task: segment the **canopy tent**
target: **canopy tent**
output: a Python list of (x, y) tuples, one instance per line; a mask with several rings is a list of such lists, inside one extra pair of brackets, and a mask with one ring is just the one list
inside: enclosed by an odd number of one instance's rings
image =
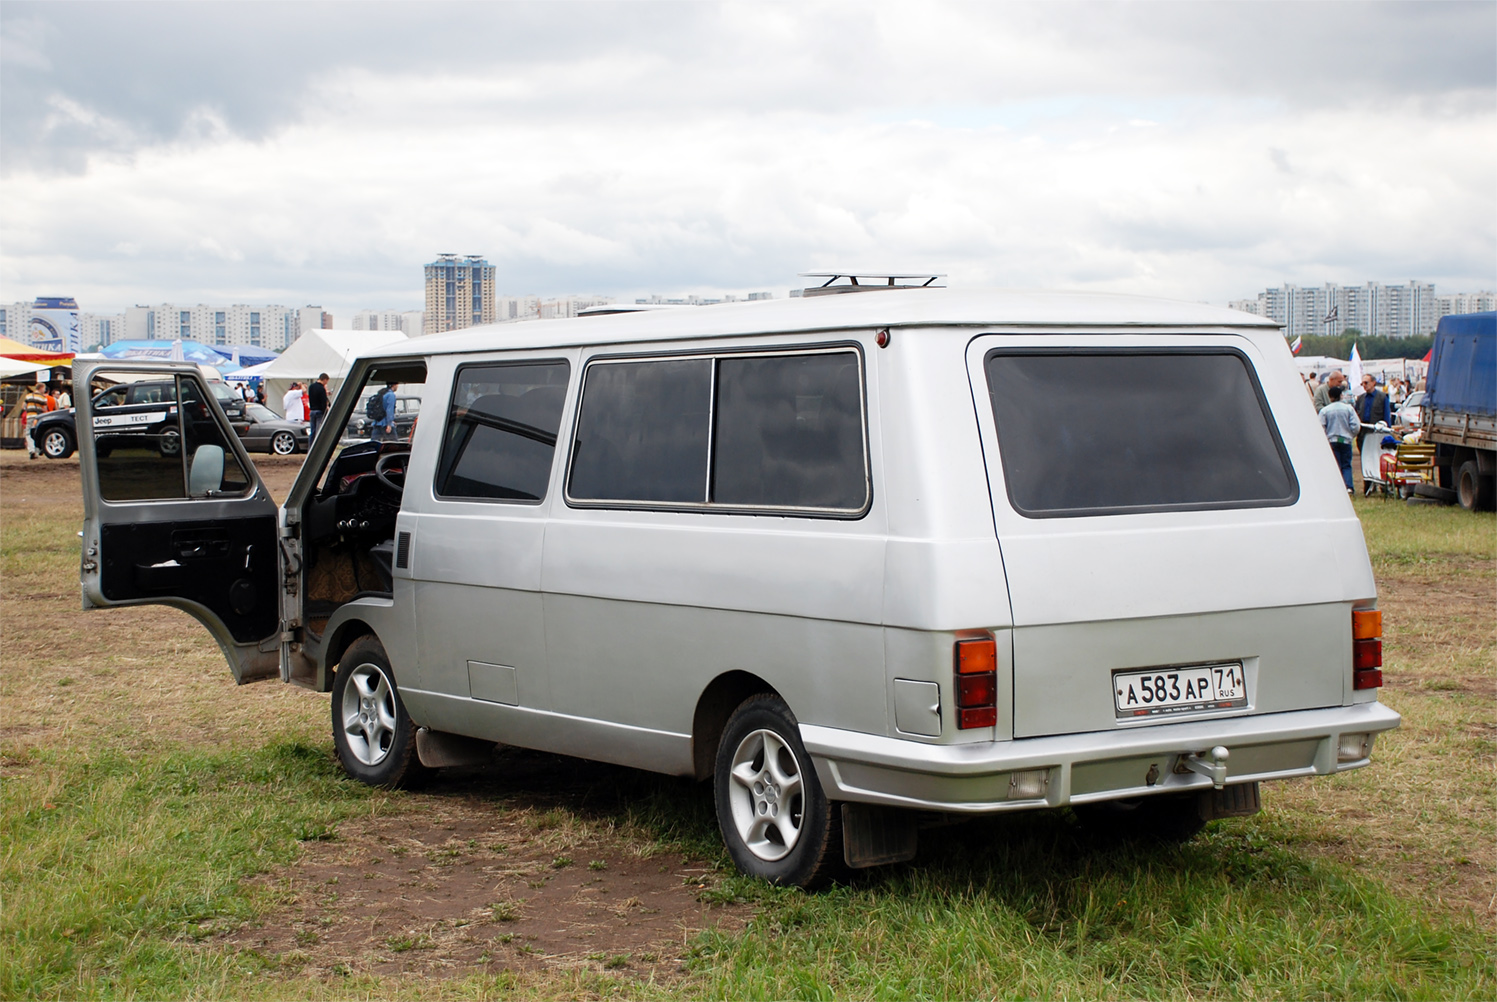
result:
[(271, 360), (226, 373), (223, 378), (228, 382), (248, 382), (254, 379), (263, 378), (268, 370), (275, 360)]
[(0, 357), (36, 363), (40, 366), (66, 362), (74, 357), (74, 353), (66, 352), (59, 352), (38, 348), (18, 342), (8, 338), (0, 337)]
[(193, 340), (182, 339), (120, 340), (103, 348), (102, 353), (106, 358), (121, 359), (158, 359), (176, 361), (189, 361), (220, 369), (231, 366), (238, 368), (225, 352)]
[(234, 368), (250, 367), (271, 361), (278, 357), (279, 353), (270, 349), (256, 346), (231, 345), (214, 346), (214, 350), (228, 357)]
[(303, 334), (258, 374), (264, 381), (267, 405), (278, 413), (282, 413), (282, 399), (293, 381), (307, 384), (325, 371), (330, 376), (329, 393), (334, 395), (353, 362), (365, 351), (405, 339), (406, 335), (400, 331), (367, 331), (315, 329)]
[(30, 381), (34, 381), (50, 373), (50, 366), (46, 365), (39, 366), (34, 362), (21, 361), (13, 358), (0, 356), (0, 378), (7, 378), (25, 376)]

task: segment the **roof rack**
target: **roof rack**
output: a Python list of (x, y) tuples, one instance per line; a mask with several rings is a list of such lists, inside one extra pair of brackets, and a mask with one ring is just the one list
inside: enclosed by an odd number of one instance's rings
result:
[[(800, 277), (815, 279), (827, 279), (821, 285), (800, 290), (800, 297), (809, 297), (858, 292), (885, 291), (893, 289), (942, 288), (944, 284), (936, 284), (947, 275), (925, 273), (911, 274), (826, 272), (822, 273), (800, 273)], [(835, 284), (846, 278), (847, 284)]]

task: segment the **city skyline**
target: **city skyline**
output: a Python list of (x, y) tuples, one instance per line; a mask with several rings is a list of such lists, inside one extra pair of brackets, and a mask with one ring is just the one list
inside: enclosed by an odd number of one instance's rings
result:
[(0, 227), (0, 298), (61, 293), (113, 310), (144, 302), (319, 303), (339, 317), (364, 309), (424, 309), (410, 269), (440, 249), (482, 248), (503, 292), (546, 295), (579, 290), (625, 299), (789, 290), (801, 270), (932, 270), (955, 285), (1092, 289), (1221, 302), (1279, 283), (1420, 280), (1463, 291), (1497, 285), (1497, 7), (1489, 3), (1325, 4), (863, 5), (853, 18), (838, 4), (372, 5), (350, 20), (344, 6), (9, 4), (0, 9), (0, 169), (8, 194)]

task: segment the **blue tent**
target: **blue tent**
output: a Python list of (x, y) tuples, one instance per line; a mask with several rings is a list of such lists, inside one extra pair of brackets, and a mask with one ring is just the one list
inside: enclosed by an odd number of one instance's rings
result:
[(228, 355), (214, 348), (192, 340), (176, 340), (154, 339), (117, 341), (103, 348), (102, 352), (106, 357), (118, 359), (155, 359), (188, 361), (217, 367), (233, 361)]
[(154, 339), (117, 341), (101, 350), (106, 357), (120, 359), (156, 359), (189, 361), (217, 368), (221, 372), (228, 372), (270, 361), (278, 357), (277, 353), (268, 349), (252, 346), (211, 346), (192, 340), (178, 340)]

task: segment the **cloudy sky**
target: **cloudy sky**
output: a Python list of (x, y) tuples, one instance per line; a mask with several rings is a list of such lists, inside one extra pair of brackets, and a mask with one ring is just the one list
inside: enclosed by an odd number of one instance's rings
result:
[(1497, 3), (1010, 4), (902, 3), (32, 4), (5, 0), (0, 18), (0, 302), (71, 293), (89, 312), (159, 301), (321, 303), (345, 323), (353, 309), (421, 307), (421, 265), (443, 251), (486, 254), (504, 294), (785, 292), (801, 271), (847, 268), (944, 271), (952, 284), (1107, 289), (1224, 303), (1279, 283), (1433, 280), (1443, 292), (1497, 286)]

